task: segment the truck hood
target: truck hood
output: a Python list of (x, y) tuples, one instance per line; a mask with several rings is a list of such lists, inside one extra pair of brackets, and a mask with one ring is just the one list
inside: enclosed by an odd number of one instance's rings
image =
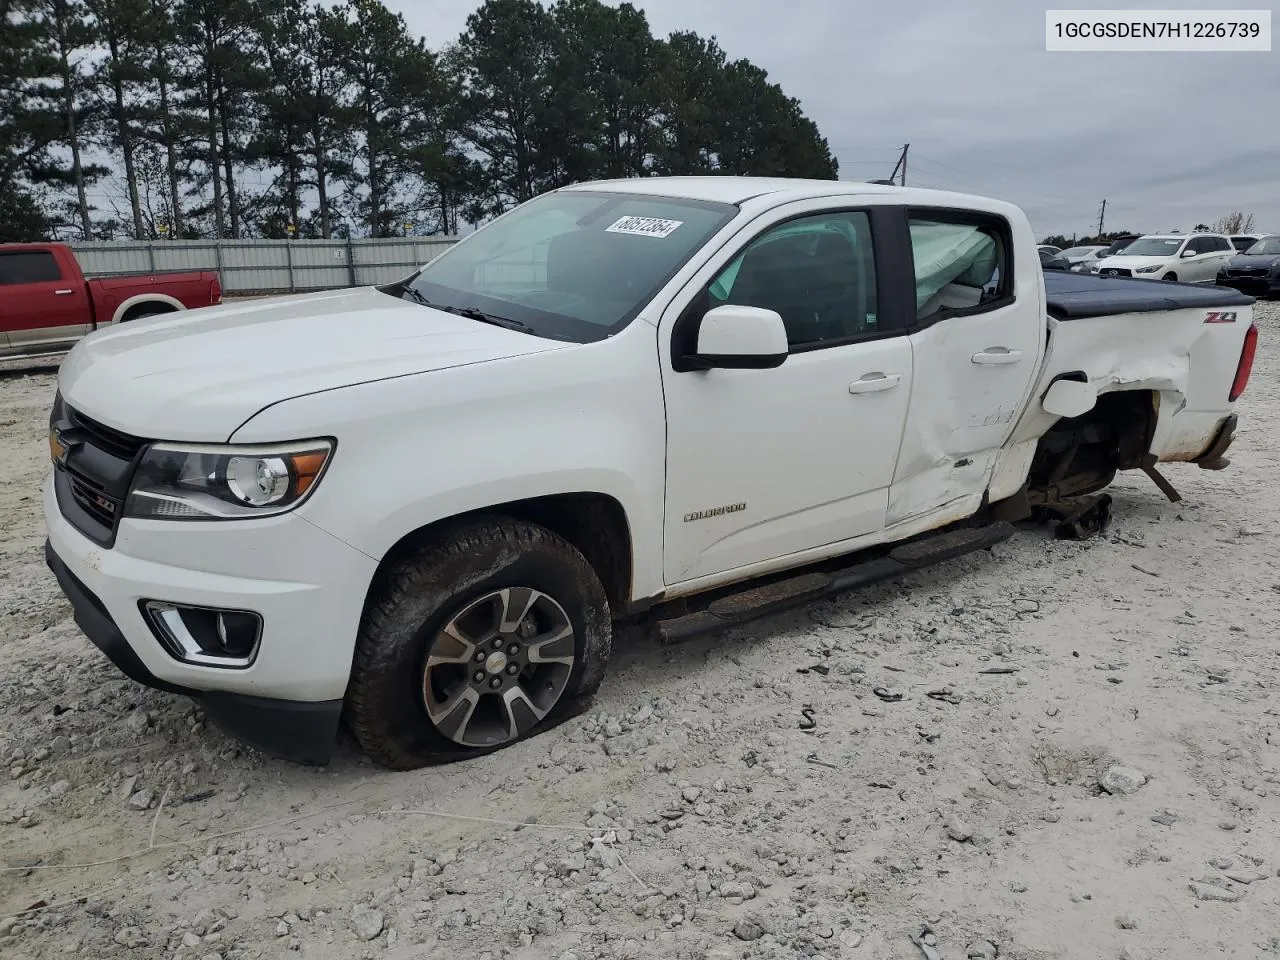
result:
[(102, 423), (139, 437), (180, 441), (225, 441), (243, 422), (268, 405), (302, 395), (378, 380), (559, 349), (569, 345), (439, 311), (367, 287), (219, 306), (144, 319), (98, 331), (81, 341), (61, 364), (58, 387), (67, 403)]

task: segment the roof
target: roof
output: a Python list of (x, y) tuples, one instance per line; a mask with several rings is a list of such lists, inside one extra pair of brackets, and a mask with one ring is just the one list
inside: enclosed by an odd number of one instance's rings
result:
[(1138, 239), (1174, 239), (1181, 240), (1193, 237), (1208, 236), (1227, 238), (1227, 234), (1220, 234), (1207, 231), (1196, 231), (1198, 232), (1178, 233), (1153, 233), (1141, 235)]
[(633, 193), (736, 204), (764, 195), (785, 194), (791, 199), (838, 195), (880, 195), (897, 193), (922, 199), (933, 196), (954, 198), (955, 193), (850, 181), (711, 175), (710, 176), (646, 177), (578, 183), (563, 189), (570, 190), (605, 190), (610, 192)]

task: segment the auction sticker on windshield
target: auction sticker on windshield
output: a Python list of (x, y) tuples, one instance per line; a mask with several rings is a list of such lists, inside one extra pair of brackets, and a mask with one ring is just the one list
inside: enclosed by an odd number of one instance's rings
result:
[(670, 235), (685, 222), (684, 221), (634, 216), (625, 216), (620, 218), (605, 230), (608, 232), (664, 238)]

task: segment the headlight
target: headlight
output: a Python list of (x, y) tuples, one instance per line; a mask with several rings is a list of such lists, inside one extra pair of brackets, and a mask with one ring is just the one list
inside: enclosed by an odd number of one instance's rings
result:
[(290, 510), (304, 501), (318, 483), (331, 456), (334, 444), (329, 440), (318, 440), (271, 446), (204, 446), (184, 444), (155, 444), (148, 449), (138, 467), (125, 508), (125, 517), (179, 520), (221, 520), (269, 516)]
[(1148, 274), (1157, 272), (1162, 269), (1163, 265), (1158, 264), (1156, 265), (1135, 268), (1135, 273), (1139, 273)]

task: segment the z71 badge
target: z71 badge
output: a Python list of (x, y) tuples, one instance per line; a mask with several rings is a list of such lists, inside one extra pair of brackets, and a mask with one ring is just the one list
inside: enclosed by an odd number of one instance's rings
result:
[(1204, 321), (1206, 324), (1221, 323), (1235, 323), (1237, 320), (1237, 312), (1208, 312)]
[(733, 504), (684, 514), (684, 522), (691, 522), (738, 512), (745, 510), (747, 505), (745, 502), (742, 502)]

